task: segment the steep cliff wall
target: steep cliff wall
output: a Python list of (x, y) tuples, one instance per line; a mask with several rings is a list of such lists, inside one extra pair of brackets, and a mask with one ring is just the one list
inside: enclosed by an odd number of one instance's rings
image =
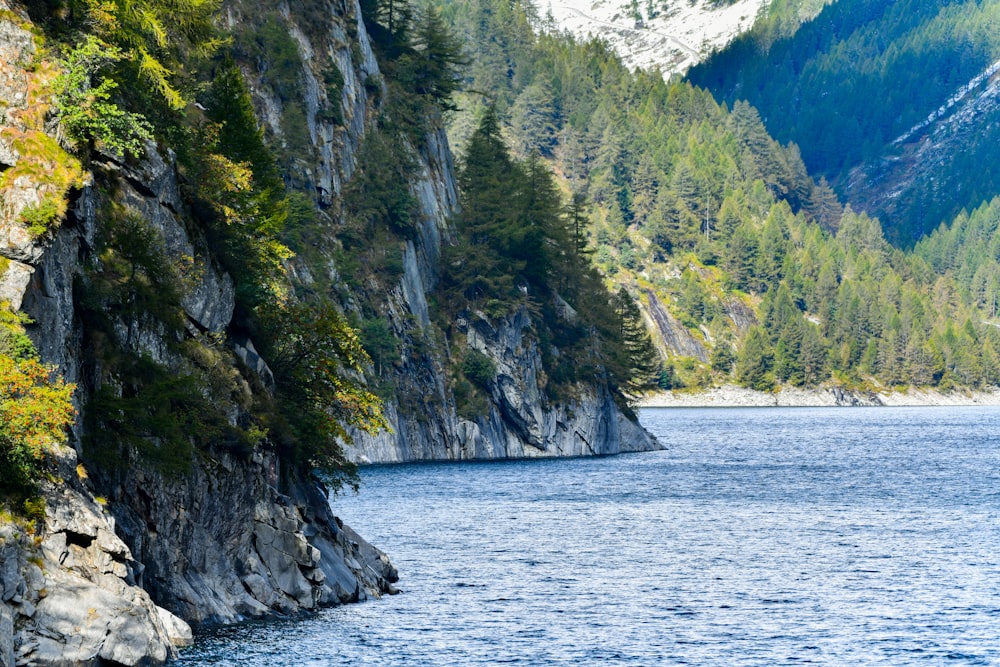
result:
[[(233, 335), (236, 289), (192, 215), (176, 158), (168, 146), (149, 144), (142, 159), (124, 159), (95, 151), (71, 192), (69, 209), (56, 229), (38, 236), (27, 232), (22, 213), (37, 201), (40, 188), (28, 178), (5, 194), (0, 221), (0, 255), (6, 258), (0, 296), (32, 317), (28, 330), (42, 359), (79, 388), (74, 399), (81, 415), (57, 464), (62, 482), (43, 485), (48, 511), (33, 540), (5, 524), (0, 545), (0, 665), (157, 664), (191, 636), (187, 623), (225, 623), (253, 617), (295, 613), (392, 592), (397, 573), (386, 558), (333, 516), (323, 489), (265, 445), (218, 442), (171, 460), (166, 438), (146, 437), (134, 448), (104, 448), (117, 434), (88, 431), (88, 419), (104, 396), (124, 397), (125, 382), (107, 371), (95, 349), (114, 337), (125, 353), (178, 376), (189, 372), (198, 359), (227, 384), (226, 415), (238, 425), (252, 408), (252, 391), (266, 391), (270, 370), (245, 329)], [(278, 151), (287, 186), (312, 203), (309, 239), (288, 266), (294, 290), (334, 297), (351, 318), (384, 318), (400, 354), (385, 368), (369, 368), (369, 382), (388, 384), (385, 410), (392, 429), (373, 436), (358, 432), (347, 454), (358, 462), (612, 454), (656, 448), (656, 442), (620, 409), (609, 391), (581, 385), (558, 402), (546, 396), (541, 350), (527, 310), (494, 322), (479, 312), (452, 324), (460, 336), (448, 344), (433, 321), (433, 295), (450, 214), (459, 206), (453, 160), (443, 133), (432, 118), (420, 139), (407, 138), (413, 231), (392, 242), (401, 260), (391, 276), (373, 272), (350, 284), (338, 262), (346, 187), (356, 178), (365, 138), (379, 131), (387, 90), (356, 0), (258, 6), (236, 0), (225, 3), (221, 20), (239, 40), (279, 32), (294, 43), (299, 60), (284, 90), (266, 48), (236, 50), (268, 141)], [(101, 243), (118, 210), (126, 210), (183, 278), (179, 301), (183, 326), (176, 332), (143, 318), (86, 301), (100, 273), (111, 261)], [(0, 0), (1, 107), (0, 158), (5, 171), (25, 160), (10, 137), (25, 130), (19, 112), (31, 107), (36, 40), (20, 7)], [(485, 410), (460, 417), (451, 382), (455, 344), (492, 358), (497, 371), (485, 388)], [(39, 131), (55, 137), (58, 130), (49, 119)], [(100, 317), (106, 330), (95, 336), (93, 318)]]
[[(283, 467), (267, 449), (237, 456), (224, 449), (203, 451), (180, 472), (163, 469), (133, 454), (123, 461), (107, 460), (83, 443), (101, 443), (101, 434), (85, 433), (85, 417), (101, 376), (86, 348), (88, 333), (81, 311), (79, 291), (93, 267), (101, 265), (98, 239), (114, 205), (124, 207), (140, 217), (165, 255), (189, 268), (180, 299), (187, 337), (198, 346), (213, 346), (229, 325), (234, 311), (234, 283), (213, 258), (203, 235), (189, 221), (172, 152), (150, 144), (140, 162), (96, 153), (59, 227), (42, 235), (27, 230), (24, 212), (46, 194), (36, 157), (19, 150), (18, 139), (30, 132), (55, 134), (55, 126), (29, 127), (24, 118), (49, 102), (38, 97), (41, 54), (27, 18), (19, 6), (0, 2), (0, 95), (3, 99), (0, 156), (3, 171), (16, 170), (18, 178), (5, 185), (0, 223), (3, 299), (32, 317), (28, 330), (42, 359), (79, 388), (74, 398), (81, 415), (74, 427), (71, 444), (54, 455), (55, 475), (40, 488), (47, 512), (36, 524), (0, 522), (0, 665), (160, 664), (192, 636), (187, 623), (228, 622), (267, 615), (300, 613), (326, 605), (362, 600), (391, 590), (396, 574), (388, 559), (331, 515), (325, 492), (313, 481)], [(112, 326), (129, 351), (168, 367), (182, 365), (169, 335), (139, 320), (117, 318)], [(220, 353), (223, 363), (235, 368), (239, 351), (245, 361), (251, 342)]]
[[(572, 398), (559, 403), (547, 400), (542, 357), (529, 315), (524, 310), (495, 322), (479, 312), (453, 324), (465, 346), (488, 355), (499, 370), (486, 391), (489, 406), (479, 415), (459, 415), (451, 381), (455, 353), (432, 318), (431, 306), (438, 277), (442, 246), (450, 237), (448, 221), (459, 205), (454, 162), (440, 119), (430, 118), (420, 143), (410, 140), (404, 148), (415, 162), (408, 184), (416, 205), (411, 213), (415, 229), (410, 238), (395, 240), (402, 258), (399, 278), (373, 296), (371, 286), (379, 276), (370, 277), (343, 302), (354, 315), (384, 318), (396, 340), (399, 357), (376, 378), (394, 389), (384, 397), (390, 429), (374, 435), (358, 432), (346, 449), (349, 458), (358, 463), (599, 455), (659, 448), (653, 438), (623, 413), (609, 392), (581, 385)], [(339, 274), (333, 249), (346, 213), (339, 204), (343, 191), (357, 167), (358, 153), (366, 132), (378, 131), (374, 124), (366, 125), (361, 119), (378, 120), (382, 107), (372, 99), (386, 96), (382, 75), (357, 8), (349, 3), (345, 14), (334, 8), (331, 29), (324, 31), (303, 22), (303, 14), (282, 5), (277, 9), (300, 48), (303, 87), (299, 99), (283, 100), (268, 77), (268, 63), (242, 63), (258, 108), (275, 144), (288, 145), (287, 116), (299, 109), (318, 110), (331, 102), (319, 86), (308, 82), (323, 81), (332, 63), (343, 74), (341, 121), (324, 121), (320, 114), (309, 127), (311, 143), (308, 154), (295, 153), (297, 179), (303, 192), (312, 192), (324, 215), (333, 219), (323, 230), (330, 249), (292, 260), (301, 282), (319, 290), (325, 276)], [(234, 25), (261, 25), (269, 18), (249, 3), (235, 2), (226, 17)], [(346, 45), (343, 36), (356, 29), (358, 41)]]

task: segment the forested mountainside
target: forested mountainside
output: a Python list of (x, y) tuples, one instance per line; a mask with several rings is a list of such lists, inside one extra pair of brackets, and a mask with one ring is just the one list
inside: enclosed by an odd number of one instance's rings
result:
[[(495, 103), (511, 145), (523, 156), (537, 155), (553, 165), (565, 190), (573, 194), (573, 213), (588, 224), (587, 247), (611, 284), (625, 288), (641, 300), (661, 346), (671, 359), (661, 375), (662, 387), (698, 387), (732, 380), (764, 390), (782, 383), (811, 386), (836, 384), (853, 387), (976, 386), (998, 382), (998, 335), (989, 305), (995, 297), (994, 264), (975, 247), (983, 232), (934, 236), (918, 254), (907, 254), (886, 243), (877, 220), (842, 208), (825, 180), (812, 181), (795, 145), (782, 146), (769, 136), (755, 108), (743, 102), (721, 107), (709, 93), (686, 82), (665, 83), (657, 73), (630, 73), (604, 44), (559, 35), (533, 33), (528, 14), (518, 5), (484, 0), (466, 3), (445, 3), (445, 14), (467, 41), (473, 64), (469, 92), (460, 99), (467, 111), (454, 116), (451, 131), (460, 145), (478, 106)], [(992, 206), (976, 214), (980, 231), (991, 220)], [(979, 273), (973, 290), (964, 275)], [(933, 250), (952, 243), (947, 254)]]
[(762, 9), (750, 29), (743, 34), (735, 36), (733, 41), (721, 48), (715, 49), (713, 54), (730, 48), (739, 49), (743, 44), (753, 43), (759, 51), (766, 52), (775, 41), (792, 37), (802, 25), (811, 21), (822, 11), (825, 6), (838, 0), (771, 0)]
[(796, 143), (811, 174), (825, 176), (853, 207), (880, 218), (890, 241), (906, 248), (963, 210), (971, 210), (1000, 191), (1000, 170), (994, 149), (998, 139), (997, 64), (1000, 59), (1000, 34), (996, 29), (1000, 4), (992, 1), (838, 0), (790, 37), (774, 41), (752, 31), (689, 72), (689, 79), (731, 106), (738, 100), (747, 100), (758, 109), (770, 133), (780, 141)]
[(52, 0), (29, 3), (0, 0), (0, 298), (0, 572), (0, 664), (160, 664), (190, 634), (189, 625), (295, 613), (392, 591), (396, 574), (388, 559), (329, 513), (328, 492), (354, 483), (353, 462), (604, 454), (658, 447), (637, 422), (629, 404), (655, 379), (655, 354), (629, 293), (610, 293), (594, 270), (548, 169), (511, 158), (490, 113), (479, 119), (458, 177), (440, 121), (467, 61), (435, 10), (396, 0), (314, 0), (274, 6), (236, 0)]

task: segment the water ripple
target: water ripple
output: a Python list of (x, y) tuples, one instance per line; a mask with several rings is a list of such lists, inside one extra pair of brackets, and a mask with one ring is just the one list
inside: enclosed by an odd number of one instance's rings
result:
[(756, 665), (1000, 665), (1000, 437), (1000, 411), (979, 408), (953, 409), (890, 409), (644, 410), (641, 420), (668, 448), (664, 452), (599, 459), (379, 467), (364, 470), (361, 496), (335, 499), (335, 512), (390, 554), (402, 573), (405, 593), (376, 602), (326, 610), (300, 622), (255, 623), (203, 633), (177, 664), (188, 666), (369, 665), (685, 665), (738, 667)]

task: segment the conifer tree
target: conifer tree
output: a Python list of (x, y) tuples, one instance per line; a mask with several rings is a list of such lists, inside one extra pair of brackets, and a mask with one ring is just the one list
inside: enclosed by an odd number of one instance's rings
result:
[(458, 179), (462, 200), (462, 210), (456, 221), (459, 237), (456, 244), (447, 249), (444, 254), (446, 273), (444, 287), (449, 293), (448, 303), (456, 304), (469, 303), (478, 308), (486, 299), (509, 300), (514, 296), (514, 279), (523, 269), (523, 264), (511, 256), (510, 249), (520, 235), (512, 215), (512, 204), (520, 177), (519, 170), (509, 156), (501, 138), (499, 122), (494, 107), (486, 109), (479, 126), (470, 139)]
[(774, 356), (773, 351), (766, 334), (761, 327), (755, 326), (749, 330), (737, 360), (735, 374), (737, 381), (743, 386), (760, 391), (771, 391), (774, 387), (774, 377), (772, 371)]
[(447, 110), (457, 109), (451, 97), (460, 87), (461, 79), (459, 73), (469, 63), (463, 52), (462, 43), (447, 27), (436, 9), (428, 4), (417, 13), (412, 37), (414, 90), (417, 94), (430, 96), (440, 108)]
[(213, 24), (213, 16), (220, 4), (220, 0), (72, 0), (71, 5), (85, 16), (90, 28), (98, 37), (119, 48), (125, 57), (121, 66), (155, 90), (172, 109), (181, 109), (187, 101), (177, 84), (178, 60), (182, 50), (196, 50), (205, 53), (211, 52), (221, 44)]
[(661, 363), (644, 322), (638, 304), (623, 286), (614, 297), (615, 312), (618, 318), (621, 361), (625, 380), (619, 388), (628, 396), (635, 397), (658, 386), (661, 367)]

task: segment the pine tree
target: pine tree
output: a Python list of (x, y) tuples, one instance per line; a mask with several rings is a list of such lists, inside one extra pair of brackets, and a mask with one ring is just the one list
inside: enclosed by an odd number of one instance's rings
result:
[(445, 249), (443, 256), (445, 271), (442, 282), (448, 306), (458, 313), (466, 303), (479, 308), (486, 299), (508, 301), (514, 297), (514, 277), (524, 268), (510, 256), (510, 244), (514, 234), (511, 203), (516, 187), (510, 180), (518, 177), (516, 166), (510, 158), (502, 141), (496, 110), (489, 106), (469, 142), (458, 178), (462, 199), (462, 210), (455, 221), (458, 237), (453, 245)]
[(463, 53), (463, 44), (448, 28), (435, 8), (428, 3), (417, 14), (412, 40), (413, 78), (413, 89), (416, 94), (430, 96), (441, 109), (453, 110), (457, 108), (451, 97), (461, 86), (460, 72), (470, 63)]
[(772, 373), (774, 354), (765, 332), (761, 327), (755, 326), (749, 330), (744, 341), (743, 347), (739, 353), (735, 369), (735, 376), (740, 385), (759, 391), (771, 391), (774, 387), (774, 377)]
[(661, 368), (661, 362), (647, 330), (638, 304), (623, 286), (614, 297), (615, 313), (618, 319), (621, 358), (619, 362), (623, 377), (619, 378), (619, 387), (626, 396), (636, 397), (643, 392), (657, 387)]

